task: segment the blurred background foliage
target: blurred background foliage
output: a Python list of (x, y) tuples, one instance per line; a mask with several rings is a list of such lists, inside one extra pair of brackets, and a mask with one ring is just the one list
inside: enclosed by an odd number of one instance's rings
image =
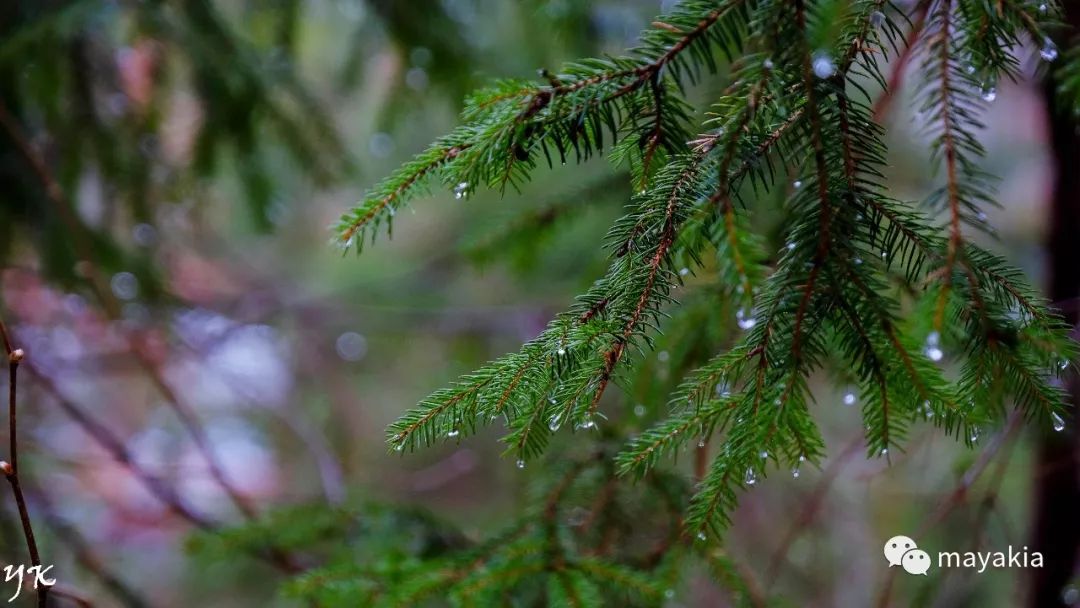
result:
[[(531, 338), (604, 270), (606, 253), (597, 244), (632, 192), (627, 175), (598, 160), (537, 179), (520, 193), (480, 193), (463, 200), (435, 191), (379, 245), (355, 260), (327, 245), (327, 227), (372, 183), (453, 125), (465, 93), (496, 77), (530, 77), (563, 61), (622, 50), (671, 2), (538, 0), (172, 0), (15, 0), (0, 4), (0, 309), (29, 358), (22, 396), (24, 466), (45, 555), (59, 580), (100, 605), (299, 606), (335, 589), (284, 573), (330, 563), (358, 586), (371, 559), (404, 576), (410, 566), (489, 540), (544, 497), (563, 466), (592, 459), (561, 434), (549, 462), (521, 469), (499, 456), (498, 431), (401, 458), (387, 454), (383, 428), (422, 396)], [(890, 582), (880, 567), (881, 539), (932, 523), (926, 544), (935, 550), (1025, 544), (1032, 437), (1019, 433), (962, 502), (929, 519), (977, 456), (927, 428), (889, 462), (864, 460), (858, 447), (859, 423), (842, 404), (843, 369), (815, 387), (831, 459), (826, 468), (778, 476), (745, 495), (722, 554), (668, 575), (660, 602), (673, 606), (726, 605), (736, 598), (806, 598), (773, 605), (870, 605), (887, 589), (901, 600), (938, 597), (936, 605), (1013, 606), (1023, 584), (1022, 570)], [(988, 220), (1001, 230), (993, 245), (1038, 278), (1050, 180), (1044, 112), (1037, 81), (1003, 84), (987, 121), (988, 171), (1001, 177), (1002, 206)], [(621, 399), (620, 416), (599, 426), (600, 443), (644, 428), (667, 408), (662, 396), (733, 331), (735, 313), (712, 303), (709, 278), (688, 276), (679, 296), (686, 303)], [(926, 160), (918, 116), (902, 93), (882, 119), (890, 128), (891, 180), (897, 198), (920, 199), (938, 183)], [(627, 560), (642, 559), (665, 538), (669, 513), (627, 480), (610, 509), (625, 524)], [(611, 474), (599, 472), (555, 514), (573, 529)], [(0, 560), (23, 561), (13, 504), (3, 500)], [(755, 222), (776, 225), (781, 192), (760, 206)], [(677, 501), (692, 454), (674, 464), (670, 500)], [(234, 529), (245, 503), (258, 513), (258, 523)], [(709, 100), (708, 81), (692, 93)], [(231, 501), (222, 478), (242, 497)]]

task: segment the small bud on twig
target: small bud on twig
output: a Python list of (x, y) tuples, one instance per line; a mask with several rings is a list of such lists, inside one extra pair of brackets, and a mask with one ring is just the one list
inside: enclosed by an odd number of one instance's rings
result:
[(9, 355), (9, 359), (10, 363), (16, 364), (21, 362), (25, 355), (24, 349), (14, 349)]
[(0, 471), (6, 476), (11, 476), (14, 472), (12, 465), (6, 461), (0, 461)]

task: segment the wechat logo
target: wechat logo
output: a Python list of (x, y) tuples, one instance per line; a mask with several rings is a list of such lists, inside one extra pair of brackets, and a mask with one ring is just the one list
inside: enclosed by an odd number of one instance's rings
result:
[(888, 561), (889, 567), (900, 566), (907, 572), (914, 575), (926, 575), (931, 563), (930, 557), (925, 551), (918, 549), (917, 544), (908, 536), (895, 536), (887, 541), (884, 547), (884, 554)]

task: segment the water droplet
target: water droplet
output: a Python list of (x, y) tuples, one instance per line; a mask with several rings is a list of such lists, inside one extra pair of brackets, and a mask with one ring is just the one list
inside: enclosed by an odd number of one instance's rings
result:
[(462, 199), (468, 196), (468, 192), (469, 184), (466, 182), (460, 182), (455, 186), (453, 190), (455, 199)]
[(666, 362), (670, 359), (670, 355), (668, 351), (665, 350), (658, 352), (657, 357), (660, 362)]
[(855, 258), (854, 259), (854, 264), (856, 265), (860, 265), (864, 262), (863, 261), (861, 258), (857, 257)]
[(965, 64), (964, 69), (966, 73), (970, 75), (975, 73), (976, 69), (975, 65), (969, 62)]
[(812, 68), (815, 75), (819, 78), (825, 79), (833, 76), (836, 72), (836, 66), (831, 56), (827, 51), (822, 50), (816, 52), (812, 59)]
[(1048, 12), (1048, 4), (1044, 2), (1045, 3), (1040, 3), (1038, 7), (1039, 12), (1044, 13)]
[(997, 94), (997, 90), (995, 86), (991, 84), (984, 84), (981, 89), (981, 96), (984, 101), (988, 102), (992, 102), (996, 100)]
[(133, 273), (124, 271), (115, 274), (112, 278), (110, 282), (111, 289), (116, 297), (123, 300), (129, 300), (133, 299), (138, 295), (139, 289), (139, 283), (137, 278)]
[(1044, 61), (1052, 62), (1057, 59), (1059, 53), (1057, 48), (1053, 41), (1048, 38), (1044, 38), (1044, 44), (1040, 51), (1040, 55)]
[(927, 336), (923, 353), (932, 361), (938, 362), (943, 359), (944, 353), (940, 346), (940, 335), (938, 331), (933, 331)]
[(797, 179), (793, 181), (792, 185), (794, 189), (799, 189), (802, 187), (803, 183), (802, 181)]
[(1067, 370), (1070, 364), (1070, 361), (1066, 359), (1062, 359), (1059, 363), (1059, 368), (1063, 371)]
[(880, 455), (883, 457), (888, 455), (888, 448), (882, 448), (881, 452), (880, 450)]
[(797, 464), (796, 466), (792, 468), (791, 473), (793, 478), (799, 478), (800, 474), (801, 474), (800, 469), (800, 468)]
[(933, 410), (931, 406), (931, 402), (927, 399), (923, 404), (924, 413), (927, 419), (933, 418), (934, 414)]
[(885, 16), (883, 12), (879, 11), (874, 11), (870, 16), (870, 22), (873, 27), (879, 27), (883, 24), (885, 20)]
[(706, 536), (705, 532), (698, 532), (697, 536), (698, 540), (703, 541), (707, 540), (707, 536)]
[(559, 430), (561, 423), (560, 417), (557, 415), (552, 417), (549, 421), (548, 427), (551, 432), (555, 432)]
[(684, 267), (679, 270), (679, 274), (680, 276), (684, 276), (688, 275), (690, 271), (689, 270), (688, 268)]
[(135, 243), (142, 247), (152, 247), (157, 241), (157, 230), (153, 225), (146, 223), (138, 223), (132, 230), (132, 237)]
[(460, 433), (459, 429), (455, 428), (446, 433), (448, 438), (452, 438), (457, 437)]
[(399, 452), (403, 451), (404, 447), (404, 444), (399, 444), (394, 447), (394, 450)]
[(745, 485), (754, 485), (757, 480), (757, 475), (755, 471), (751, 468), (747, 468), (744, 479)]
[(639, 404), (634, 407), (634, 414), (638, 417), (643, 417), (647, 412), (646, 408), (643, 404)]
[(780, 398), (775, 398), (773, 402), (775, 406), (779, 407), (780, 405), (781, 407), (782, 402)]
[(763, 451), (759, 454), (762, 459), (767, 459), (768, 457), (768, 453), (767, 451)]
[(1055, 412), (1051, 414), (1053, 427), (1054, 431), (1059, 432), (1064, 431), (1066, 424), (1064, 420), (1058, 413)]
[(405, 78), (405, 82), (407, 86), (415, 91), (422, 91), (426, 89), (429, 83), (429, 77), (427, 73), (423, 68), (415, 67), (406, 72)]
[(774, 64), (772, 60), (770, 58), (766, 58), (763, 62), (763, 67), (767, 70), (771, 70), (774, 68)]
[(516, 468), (521, 469), (525, 468), (525, 461), (522, 459), (518, 459), (516, 462)]
[(796, 244), (793, 242), (789, 242), (785, 245), (788, 251), (792, 251), (796, 248)]
[(557, 349), (557, 354), (561, 356), (566, 354), (566, 349), (562, 347), (561, 347)]
[(1064, 588), (1062, 592), (1062, 602), (1067, 606), (1072, 606), (1080, 603), (1080, 589), (1071, 585)]
[(855, 404), (857, 401), (857, 396), (853, 391), (849, 391), (843, 395), (843, 401), (844, 405), (850, 406)]
[(340, 334), (335, 343), (335, 349), (340, 358), (345, 361), (355, 362), (363, 359), (366, 354), (368, 349), (366, 339), (360, 333), (350, 331)]
[(665, 598), (670, 599), (675, 597), (675, 591), (672, 589), (668, 589), (664, 591), (664, 594)]
[(753, 328), (756, 324), (756, 319), (752, 316), (747, 316), (746, 312), (743, 308), (739, 308), (736, 313), (737, 324), (741, 329), (746, 330)]
[(971, 443), (976, 443), (980, 437), (981, 431), (978, 427), (971, 427), (969, 438)]

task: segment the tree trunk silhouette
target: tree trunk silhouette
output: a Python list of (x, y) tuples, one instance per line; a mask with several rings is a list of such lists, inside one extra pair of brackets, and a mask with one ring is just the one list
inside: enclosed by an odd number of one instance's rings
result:
[[(1032, 570), (1031, 606), (1040, 608), (1066, 605), (1061, 592), (1074, 575), (1080, 544), (1080, 435), (1080, 382), (1074, 372), (1067, 383), (1073, 407), (1069, 423), (1063, 432), (1042, 432), (1037, 457), (1034, 463), (1035, 505), (1031, 549), (1043, 552), (1045, 568)], [(1071, 108), (1065, 108), (1055, 99), (1056, 79), (1047, 78), (1045, 93), (1054, 157), (1055, 179), (1048, 235), (1049, 293), (1052, 300), (1060, 304), (1068, 324), (1075, 327), (1079, 319), (1077, 298), (1080, 293), (1080, 138)], [(1075, 32), (1080, 23), (1080, 6), (1069, 1), (1066, 5), (1066, 18)]]

